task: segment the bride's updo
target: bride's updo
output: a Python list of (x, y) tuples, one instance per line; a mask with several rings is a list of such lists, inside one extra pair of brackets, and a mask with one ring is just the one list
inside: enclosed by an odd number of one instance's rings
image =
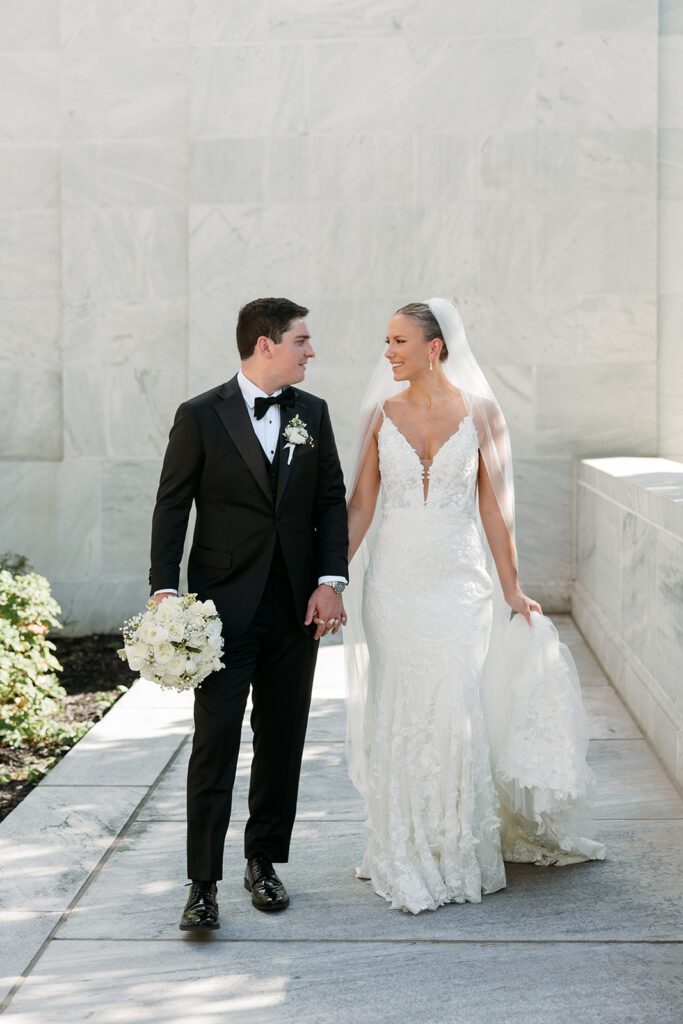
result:
[(439, 355), (439, 361), (444, 362), (448, 357), (448, 351), (445, 340), (443, 339), (440, 325), (432, 312), (428, 304), (420, 302), (408, 304), (396, 310), (395, 315), (405, 315), (410, 317), (416, 321), (423, 331), (426, 341), (430, 341), (436, 337), (442, 340), (443, 346)]

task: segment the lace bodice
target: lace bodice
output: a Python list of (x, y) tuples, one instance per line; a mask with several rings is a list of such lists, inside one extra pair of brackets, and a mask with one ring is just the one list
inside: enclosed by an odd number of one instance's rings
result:
[[(384, 516), (396, 509), (446, 510), (475, 517), (475, 503), (478, 466), (478, 441), (472, 417), (468, 415), (461, 421), (457, 429), (439, 449), (428, 470), (424, 470), (417, 452), (390, 418), (385, 415), (378, 437), (378, 444), (382, 485), (382, 508)], [(428, 492), (425, 499), (425, 475)]]

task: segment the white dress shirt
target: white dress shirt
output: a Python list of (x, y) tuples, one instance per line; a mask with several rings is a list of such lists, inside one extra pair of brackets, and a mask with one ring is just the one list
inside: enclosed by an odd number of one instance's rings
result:
[[(263, 417), (259, 421), (255, 417), (254, 407), (256, 397), (271, 397), (255, 384), (240, 370), (237, 375), (237, 382), (250, 415), (251, 422), (260, 444), (268, 459), (272, 462), (279, 440), (281, 421), (281, 408), (276, 403), (270, 406)], [(319, 585), (330, 582), (348, 582), (345, 577), (335, 576), (321, 576), (318, 581)], [(168, 593), (177, 594), (177, 590), (168, 588), (155, 591), (155, 595), (161, 593)], [(277, 397), (283, 389), (278, 389), (271, 394)]]

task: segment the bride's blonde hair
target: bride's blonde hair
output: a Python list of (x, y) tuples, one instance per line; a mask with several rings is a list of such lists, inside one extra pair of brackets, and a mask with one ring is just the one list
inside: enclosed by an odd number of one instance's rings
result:
[(396, 310), (395, 315), (405, 315), (410, 317), (416, 321), (423, 331), (426, 341), (430, 341), (435, 338), (442, 340), (442, 348), (439, 355), (439, 361), (444, 362), (448, 357), (448, 349), (439, 324), (428, 304), (420, 302), (408, 304)]

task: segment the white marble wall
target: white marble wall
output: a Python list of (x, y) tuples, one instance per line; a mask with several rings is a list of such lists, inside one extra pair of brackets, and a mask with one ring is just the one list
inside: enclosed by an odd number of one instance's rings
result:
[(401, 303), (437, 293), (458, 297), (475, 348), (505, 406), (517, 459), (520, 551), (525, 585), (551, 608), (567, 608), (572, 574), (572, 467), (575, 456), (657, 452), (657, 168), (658, 4), (650, 0), (354, 0), (6, 0), (0, 6), (0, 407), (0, 548), (20, 549), (49, 575), (75, 629), (111, 628), (145, 596), (149, 526), (159, 464), (174, 408), (182, 398), (228, 377), (237, 366), (232, 330), (239, 305), (258, 294), (286, 294), (310, 306), (318, 358), (307, 385), (329, 399), (344, 458), (350, 455), (358, 391), (382, 344), (387, 316)]
[(673, 776), (683, 784), (683, 463), (661, 458), (609, 458), (582, 461), (577, 477), (577, 550), (576, 577), (572, 594), (572, 613), (612, 681)]
[(659, 416), (659, 451), (673, 458), (683, 459), (683, 2), (679, 0), (663, 0), (660, 4), (659, 133), (659, 352), (660, 368), (658, 392)]

